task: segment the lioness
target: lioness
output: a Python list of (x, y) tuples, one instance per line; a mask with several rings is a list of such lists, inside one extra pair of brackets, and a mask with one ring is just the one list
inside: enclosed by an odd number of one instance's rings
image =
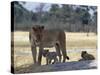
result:
[[(54, 64), (58, 62), (57, 55), (57, 53), (55, 52), (49, 52), (49, 50), (43, 50), (42, 54), (43, 54), (44, 57), (46, 57), (46, 62), (47, 66), (49, 64)], [(51, 61), (54, 60), (54, 62)]]
[(29, 32), (29, 37), (31, 44), (31, 48), (34, 61), (35, 64), (36, 62), (37, 50), (36, 49), (37, 45), (39, 47), (38, 62), (38, 64), (42, 65), (41, 64), (42, 54), (43, 48), (52, 47), (54, 47), (55, 46), (57, 54), (58, 54), (59, 58), (59, 62), (61, 62), (61, 53), (62, 51), (63, 58), (63, 62), (65, 62), (66, 58), (69, 59), (69, 58), (66, 53), (66, 39), (65, 34), (63, 30), (53, 30), (45, 29), (44, 26), (43, 26), (36, 25), (32, 27), (30, 33)]

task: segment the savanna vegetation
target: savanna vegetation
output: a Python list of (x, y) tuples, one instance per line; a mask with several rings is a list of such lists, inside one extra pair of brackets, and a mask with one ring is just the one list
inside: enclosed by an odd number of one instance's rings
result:
[[(96, 6), (92, 6), (78, 5), (72, 5), (58, 4), (54, 4), (38, 3), (37, 7), (33, 9), (34, 11), (26, 9), (24, 6), (26, 3), (27, 2), (19, 2), (15, 1), (11, 3), (15, 5), (12, 6), (13, 9), (14, 7), (14, 13), (12, 15), (14, 18), (14, 26), (15, 30), (29, 30), (32, 26), (37, 24), (40, 25), (44, 25), (45, 27), (51, 29), (49, 28), (59, 29), (63, 29), (69, 32), (93, 32), (97, 33), (97, 8)], [(33, 6), (35, 4), (34, 2)]]

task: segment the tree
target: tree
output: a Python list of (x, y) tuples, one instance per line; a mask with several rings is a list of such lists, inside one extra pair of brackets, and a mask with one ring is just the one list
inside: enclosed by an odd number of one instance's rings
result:
[(57, 28), (58, 27), (59, 29), (61, 25), (59, 25), (60, 23), (59, 19), (61, 18), (59, 18), (60, 14), (60, 6), (57, 4), (52, 4), (50, 9), (49, 12), (50, 17), (49, 15), (49, 21), (52, 21), (50, 23), (54, 26), (51, 28)]
[[(13, 8), (14, 14), (12, 15), (14, 18), (14, 25), (15, 29), (22, 29), (22, 28), (25, 29), (26, 27), (26, 29), (31, 26), (27, 26), (30, 25), (32, 15), (31, 17), (31, 15), (32, 13), (25, 8), (24, 9), (23, 4), (18, 2), (19, 1), (14, 1), (13, 4), (14, 4)], [(24, 27), (25, 28), (23, 28), (23, 27)]]
[(53, 19), (57, 20), (59, 15), (60, 9), (58, 4), (52, 4), (50, 9), (49, 13), (52, 18)]
[[(86, 32), (88, 33), (89, 31), (96, 32), (97, 28), (96, 30), (97, 26), (97, 8), (94, 6), (83, 6), (69, 5), (61, 4), (63, 5), (59, 4), (51, 4), (49, 8), (49, 10), (47, 10), (45, 9), (46, 5), (42, 3), (39, 3), (35, 9), (37, 11), (30, 11), (23, 7), (24, 4), (23, 3), (15, 2), (14, 7), (14, 19), (15, 23), (14, 21), (16, 27), (14, 28), (21, 28), (21, 26), (23, 30), (24, 28), (29, 29), (27, 28), (32, 26), (31, 25), (39, 24), (42, 25), (42, 24), (49, 28), (60, 29), (58, 28), (63, 29), (64, 29), (71, 32), (79, 32), (81, 31)], [(92, 11), (93, 14), (90, 13), (91, 9)]]
[(44, 3), (40, 3), (35, 9), (38, 15), (38, 22), (41, 23), (42, 19), (42, 17), (44, 14), (43, 15), (44, 11), (45, 4)]
[(90, 13), (89, 12), (90, 8), (87, 6), (81, 6), (84, 7), (84, 12), (85, 10), (84, 14), (83, 14), (81, 19), (82, 19), (83, 30), (87, 32), (87, 37), (89, 34), (88, 35), (89, 31), (89, 21), (91, 18), (90, 17)]

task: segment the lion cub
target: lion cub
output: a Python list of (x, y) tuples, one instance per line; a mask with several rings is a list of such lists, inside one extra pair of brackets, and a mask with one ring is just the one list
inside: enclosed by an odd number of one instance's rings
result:
[(91, 54), (87, 53), (87, 51), (82, 51), (81, 56), (83, 58), (78, 61), (87, 60), (95, 60), (95, 57)]
[[(46, 57), (46, 65), (51, 64), (55, 64), (57, 61), (58, 63), (57, 54), (56, 52), (49, 52), (48, 48), (47, 50), (43, 50), (43, 56)], [(53, 59), (53, 63), (52, 61)]]

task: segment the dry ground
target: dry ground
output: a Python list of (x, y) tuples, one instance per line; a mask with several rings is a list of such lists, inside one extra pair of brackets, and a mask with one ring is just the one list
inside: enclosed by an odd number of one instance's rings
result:
[[(66, 32), (66, 47), (68, 54), (68, 55), (70, 58), (71, 59), (65, 62), (78, 61), (81, 57), (80, 58), (81, 51), (86, 50), (89, 52), (87, 53), (93, 54), (97, 59), (97, 52), (96, 54), (97, 50), (97, 36), (93, 33), (89, 33), (89, 35), (87, 38), (87, 33), (70, 33)], [(19, 68), (23, 68), (28, 66), (34, 63), (33, 62), (33, 61), (31, 52), (29, 40), (28, 35), (29, 37), (29, 32), (25, 32), (17, 31), (18, 32), (14, 32), (14, 65), (16, 69)], [(42, 58), (42, 64), (44, 65), (46, 63), (45, 58)], [(50, 48), (50, 51), (54, 51), (56, 49), (54, 48)]]

